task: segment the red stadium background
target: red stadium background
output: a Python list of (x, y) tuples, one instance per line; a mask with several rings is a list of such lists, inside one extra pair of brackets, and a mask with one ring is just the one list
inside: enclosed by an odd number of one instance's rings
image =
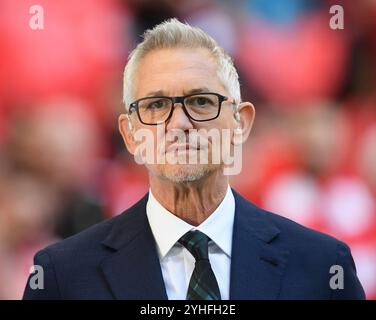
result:
[[(251, 138), (244, 147), (242, 174), (232, 178), (232, 186), (256, 204), (310, 227), (332, 235), (350, 245), (359, 276), (369, 299), (376, 299), (376, 5), (373, 1), (286, 0), (275, 2), (256, 0), (229, 1), (219, 0), (182, 1), (162, 0), (105, 0), (57, 1), (37, 0), (44, 13), (43, 30), (30, 28), (30, 8), (37, 3), (30, 0), (2, 0), (0, 7), (0, 281), (0, 299), (21, 299), (34, 252), (48, 244), (76, 233), (97, 222), (120, 213), (139, 199), (148, 189), (146, 172), (127, 154), (117, 131), (117, 116), (122, 110), (122, 72), (128, 55), (140, 38), (143, 31), (170, 17), (177, 17), (207, 31), (232, 55), (239, 71), (243, 98), (254, 103), (257, 115)], [(344, 8), (344, 29), (330, 29), (330, 7), (336, 4)]]

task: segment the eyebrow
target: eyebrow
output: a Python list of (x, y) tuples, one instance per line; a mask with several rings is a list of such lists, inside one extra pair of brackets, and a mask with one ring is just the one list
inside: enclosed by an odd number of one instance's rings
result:
[(150, 92), (145, 95), (147, 97), (162, 96), (166, 96), (165, 92), (162, 90), (157, 90), (159, 91), (154, 91)]
[[(201, 87), (199, 88), (195, 88), (184, 92), (184, 95), (188, 95), (193, 94), (207, 92), (212, 92), (206, 87)], [(147, 97), (162, 96), (168, 96), (164, 90), (157, 90), (159, 91), (154, 91), (150, 92), (146, 95)]]
[(202, 88), (197, 88), (189, 90), (190, 91), (185, 92), (185, 95), (200, 93), (207, 92), (211, 92), (211, 90), (210, 90), (206, 87), (200, 87)]

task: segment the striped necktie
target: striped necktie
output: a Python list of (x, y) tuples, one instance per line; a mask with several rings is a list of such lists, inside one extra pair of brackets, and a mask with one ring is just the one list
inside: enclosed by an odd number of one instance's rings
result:
[(189, 284), (187, 295), (187, 300), (221, 300), (218, 284), (213, 271), (211, 267), (208, 255), (208, 243), (210, 239), (203, 233), (197, 230), (187, 232), (184, 236), (179, 239), (179, 242), (193, 255), (196, 260), (195, 265)]

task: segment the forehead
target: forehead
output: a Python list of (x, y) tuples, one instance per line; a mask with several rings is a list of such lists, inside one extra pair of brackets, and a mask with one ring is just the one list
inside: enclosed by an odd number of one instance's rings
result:
[(190, 90), (197, 88), (207, 88), (214, 92), (225, 93), (224, 88), (217, 75), (217, 65), (214, 59), (208, 50), (200, 48), (193, 49), (189, 48), (171, 48), (155, 50), (149, 53), (141, 60), (135, 72), (134, 85), (134, 91), (136, 99), (147, 95), (152, 92), (162, 91), (167, 95), (180, 95)]

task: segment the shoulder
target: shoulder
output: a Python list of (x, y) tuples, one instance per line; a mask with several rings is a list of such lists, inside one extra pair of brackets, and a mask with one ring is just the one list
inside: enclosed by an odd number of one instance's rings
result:
[[(267, 239), (267, 246), (271, 249), (286, 253), (288, 260), (286, 268), (286, 276), (284, 279), (284, 287), (283, 296), (288, 299), (297, 297), (302, 298), (306, 297), (312, 300), (312, 297), (330, 299), (364, 299), (365, 297), (363, 288), (356, 274), (356, 267), (349, 247), (343, 242), (331, 236), (304, 226), (280, 215), (261, 209), (242, 197), (238, 193), (234, 192), (238, 213), (242, 217), (240, 222), (248, 224), (247, 228), (251, 233), (264, 236), (264, 240)], [(342, 278), (345, 285), (344, 290), (329, 290), (329, 285), (332, 274), (340, 270), (342, 270)], [(317, 293), (326, 293), (323, 295), (316, 296), (303, 288), (309, 288)], [(301, 287), (300, 295), (296, 296), (296, 288)]]
[(51, 260), (64, 259), (75, 259), (74, 262), (83, 258), (90, 260), (97, 258), (99, 259), (108, 253), (108, 248), (104, 244), (106, 240), (113, 233), (121, 229), (126, 233), (127, 229), (132, 229), (133, 225), (143, 217), (143, 212), (145, 209), (147, 198), (147, 193), (141, 200), (120, 214), (90, 227), (87, 229), (77, 234), (49, 246), (40, 251), (36, 255), (36, 257), (43, 256), (49, 256)]
[(51, 299), (93, 297), (106, 299), (110, 297), (104, 288), (107, 284), (100, 280), (102, 276), (100, 269), (101, 263), (115, 251), (117, 245), (121, 246), (122, 239), (126, 239), (139, 228), (144, 228), (146, 214), (144, 214), (147, 197), (147, 195), (133, 206), (117, 216), (97, 224), (73, 236), (44, 248), (34, 256), (34, 266), (38, 266), (43, 270), (44, 290), (34, 290), (29, 284), (33, 275), (29, 275), (23, 298), (26, 299)]
[(259, 209), (262, 213), (266, 219), (270, 221), (280, 229), (280, 237), (285, 241), (291, 244), (300, 245), (307, 245), (321, 247), (322, 249), (322, 246), (333, 249), (337, 249), (337, 245), (338, 246), (348, 247), (345, 243), (336, 238), (332, 236), (310, 228), (296, 222), (280, 215), (276, 213), (271, 212), (261, 209)]
[(278, 235), (274, 241), (275, 241), (282, 246), (297, 252), (309, 254), (329, 252), (331, 255), (339, 250), (344, 251), (349, 251), (349, 247), (343, 242), (330, 235), (309, 228), (276, 213), (265, 210), (252, 203), (233, 190), (236, 202), (243, 214), (248, 215), (253, 217), (249, 223), (254, 223), (254, 221), (263, 221), (259, 225), (260, 228), (268, 228), (273, 227)]
[(55, 253), (74, 252), (78, 252), (96, 249), (98, 249), (99, 245), (105, 238), (108, 233), (119, 218), (118, 215), (117, 217), (111, 218), (92, 226), (85, 230), (80, 232), (77, 234), (60, 241), (48, 246), (42, 250), (37, 253), (37, 257), (39, 255)]

